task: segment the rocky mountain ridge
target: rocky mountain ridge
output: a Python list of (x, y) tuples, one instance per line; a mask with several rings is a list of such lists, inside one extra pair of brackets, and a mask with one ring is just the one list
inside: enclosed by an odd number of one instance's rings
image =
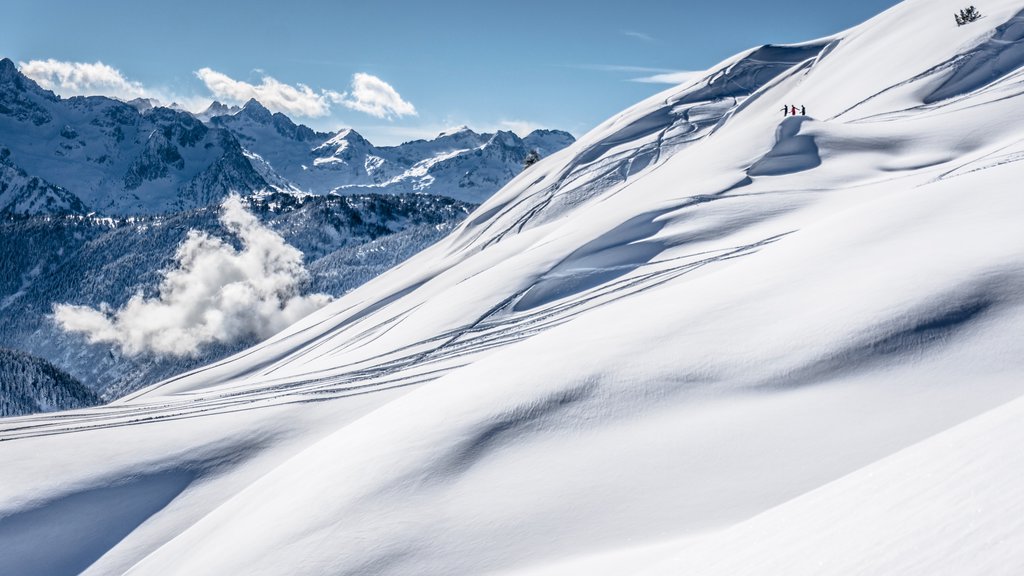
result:
[(125, 102), (102, 96), (61, 98), (22, 74), (10, 59), (1, 59), (0, 70), (0, 212), (23, 214), (60, 213), (93, 213), (110, 216), (154, 214), (194, 209), (218, 202), (232, 192), (294, 192), (322, 194), (427, 192), (479, 204), (521, 171), (526, 157), (533, 149), (546, 157), (575, 141), (566, 131), (537, 130), (522, 139), (510, 131), (479, 134), (467, 128), (441, 134), (433, 140), (417, 140), (397, 146), (375, 146), (350, 128), (334, 133), (318, 132), (252, 100), (238, 108), (216, 102), (198, 115), (143, 99)]

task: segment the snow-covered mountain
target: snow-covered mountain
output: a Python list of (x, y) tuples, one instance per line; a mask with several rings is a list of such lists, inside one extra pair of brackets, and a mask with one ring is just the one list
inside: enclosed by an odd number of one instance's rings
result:
[[(263, 178), (233, 136), (226, 130), (210, 128), (188, 113), (161, 107), (152, 108), (103, 97), (59, 98), (20, 73), (10, 59), (0, 59), (0, 156), (4, 157), (0, 186), (0, 210), (23, 213), (78, 212), (86, 210), (113, 215), (156, 213), (195, 208), (219, 201), (233, 191), (244, 192), (273, 189), (277, 183)], [(26, 178), (35, 185), (20, 183)]]
[(266, 108), (253, 99), (241, 108), (215, 103), (199, 115), (156, 105), (151, 100), (139, 99), (126, 103), (102, 96), (59, 98), (20, 73), (10, 59), (0, 59), (0, 211), (29, 214), (91, 211), (105, 215), (153, 214), (197, 208), (218, 202), (233, 191), (244, 194), (260, 191), (300, 191), (313, 194), (429, 192), (479, 204), (522, 170), (524, 157), (533, 149), (546, 156), (574, 142), (571, 134), (539, 129), (523, 139), (508, 131), (481, 135), (466, 129), (428, 141), (416, 141), (393, 147), (375, 147), (351, 129), (332, 134), (316, 132)]
[[(256, 154), (293, 186), (305, 192), (320, 194), (330, 192), (345, 194), (363, 192), (392, 193), (430, 192), (473, 203), (481, 202), (522, 171), (524, 160), (532, 149), (545, 157), (569, 145), (575, 140), (569, 133), (553, 130), (537, 130), (522, 138), (511, 132), (477, 133), (465, 127), (441, 133), (433, 140), (416, 140), (396, 146), (375, 146), (355, 131), (348, 129), (332, 134), (316, 132), (303, 125), (296, 125), (285, 114), (271, 112), (254, 99), (238, 110), (210, 116), (209, 123), (213, 126), (227, 129), (249, 150)], [(210, 109), (226, 110), (216, 102)]]
[[(0, 421), (0, 479), (0, 572), (115, 574), (1016, 574), (1024, 563), (1024, 495), (1020, 488), (1024, 434), (1024, 198), (1017, 183), (1024, 177), (1024, 1), (991, 0), (978, 21), (958, 27), (950, 16), (963, 6), (950, 0), (907, 0), (858, 27), (801, 45), (756, 47), (712, 67), (701, 77), (643, 101), (528, 169), (480, 206), (449, 237), (277, 335), (227, 360), (175, 377), (103, 408)], [(789, 116), (793, 106), (806, 106), (807, 116)]]

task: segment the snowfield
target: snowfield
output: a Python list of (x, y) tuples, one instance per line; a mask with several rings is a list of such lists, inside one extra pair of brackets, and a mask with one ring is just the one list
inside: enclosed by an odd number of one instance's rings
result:
[[(1024, 572), (1024, 336), (1024, 72), (1024, 1), (995, 0), (979, 7), (985, 18), (958, 28), (950, 15), (964, 6), (950, 0), (909, 0), (853, 29), (805, 44), (754, 48), (625, 111), (517, 176), (441, 242), (249, 350), (98, 408), (0, 421), (0, 573), (7, 574), (610, 574), (832, 574), (1009, 575)], [(807, 117), (782, 116), (782, 106), (807, 106)]]

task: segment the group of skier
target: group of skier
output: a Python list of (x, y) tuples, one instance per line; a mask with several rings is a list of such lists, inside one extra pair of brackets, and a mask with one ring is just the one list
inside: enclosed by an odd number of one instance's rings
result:
[(795, 116), (799, 115), (804, 116), (806, 115), (806, 110), (805, 106), (801, 105), (798, 109), (795, 105), (791, 106), (787, 106), (783, 105), (782, 111), (784, 116)]

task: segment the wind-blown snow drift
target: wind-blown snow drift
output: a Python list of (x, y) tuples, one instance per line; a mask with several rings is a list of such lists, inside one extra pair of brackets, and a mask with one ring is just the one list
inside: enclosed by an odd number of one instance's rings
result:
[(107, 342), (116, 344), (123, 353), (131, 355), (148, 354), (184, 356), (197, 353), (203, 345), (215, 342), (233, 342), (248, 338), (270, 336), (329, 302), (330, 296), (323, 294), (301, 295), (301, 287), (310, 278), (299, 251), (245, 210), (238, 196), (230, 196), (222, 205), (221, 222), (241, 242), (241, 250), (220, 239), (193, 229), (177, 250), (173, 267), (164, 272), (157, 297), (149, 298), (137, 293), (119, 310), (98, 310), (83, 306), (55, 305), (54, 317), (66, 331), (84, 333), (92, 343)]
[[(105, 408), (2, 422), (0, 458), (18, 464), (0, 469), (0, 571), (33, 573), (63, 567), (95, 574), (622, 574), (639, 573), (1010, 574), (1024, 563), (1024, 494), (1013, 485), (1021, 460), (1010, 452), (1022, 433), (1020, 396), (1024, 391), (1024, 197), (1017, 186), (1024, 176), (1024, 88), (1019, 67), (977, 81), (975, 52), (995, 38), (1018, 42), (1002, 25), (1024, 10), (1022, 1), (996, 0), (982, 7), (987, 18), (958, 29), (949, 16), (962, 6), (951, 0), (910, 0), (851, 30), (805, 44), (753, 48), (608, 120), (570, 147), (525, 170), (439, 244), (232, 359), (171, 379)], [(781, 105), (807, 105), (808, 118), (782, 118)], [(945, 99), (931, 98), (953, 76), (966, 79)], [(93, 539), (79, 538), (84, 517), (102, 528)], [(43, 555), (31, 544), (52, 542)]]

